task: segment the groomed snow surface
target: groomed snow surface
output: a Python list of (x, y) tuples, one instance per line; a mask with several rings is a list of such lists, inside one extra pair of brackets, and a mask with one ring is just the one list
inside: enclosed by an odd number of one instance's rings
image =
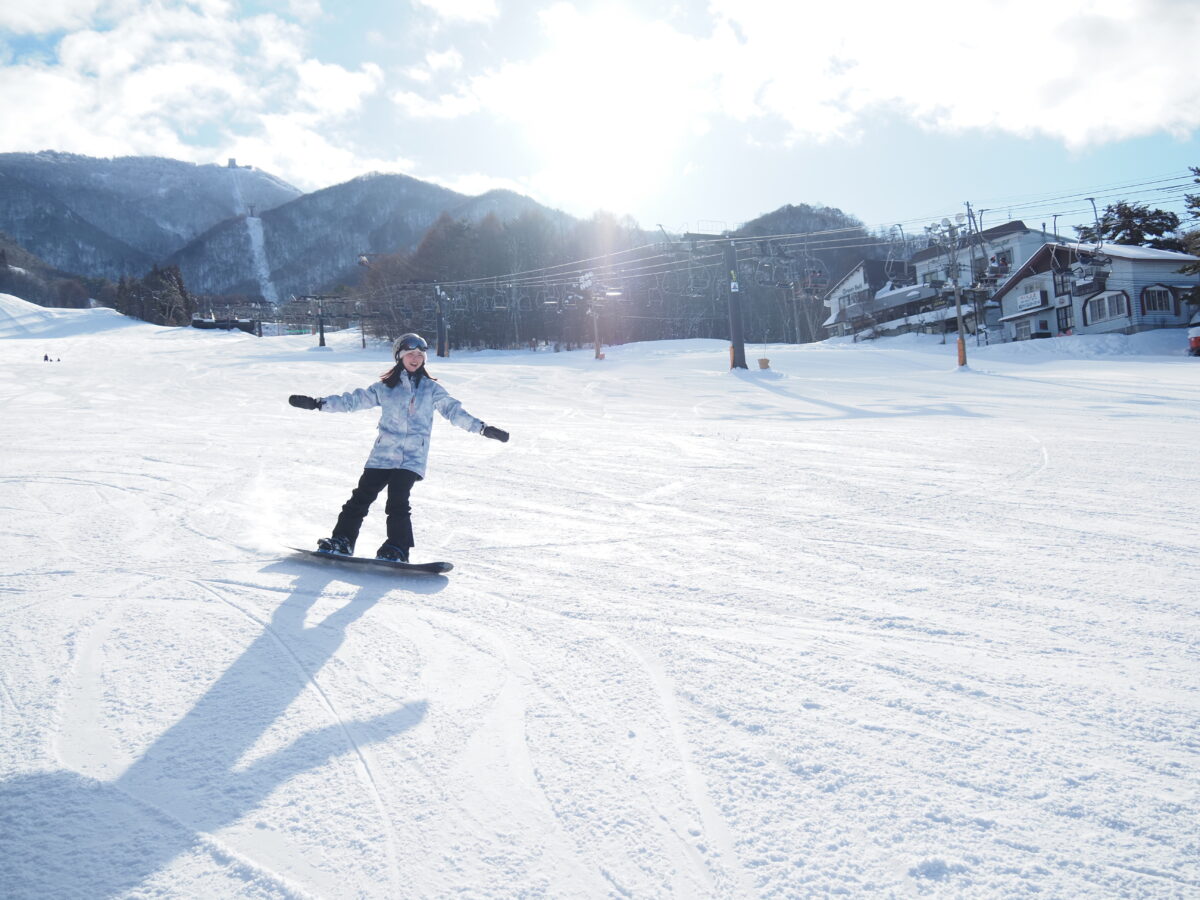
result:
[[(419, 559), (454, 561), (450, 577), (408, 577), (346, 569), (290, 557), (283, 547), (327, 534), (371, 447), (376, 414), (328, 415), (289, 408), (288, 393), (319, 395), (368, 385), (388, 363), (386, 347), (360, 348), (358, 333), (332, 335), (332, 353), (311, 353), (314, 337), (265, 338), (134, 324), (109, 311), (49, 312), (0, 297), (0, 541), (0, 893), (7, 897), (719, 897), (1195, 897), (1200, 895), (1200, 616), (1200, 465), (1200, 361), (1184, 356), (1184, 331), (974, 347), (965, 372), (936, 338), (751, 348), (771, 369), (731, 373), (722, 341), (667, 342), (571, 352), (460, 352), (429, 367), (470, 412), (513, 433), (506, 446), (437, 422), (428, 479), (413, 491)], [(382, 502), (367, 521), (360, 547), (372, 552), (382, 537)]]

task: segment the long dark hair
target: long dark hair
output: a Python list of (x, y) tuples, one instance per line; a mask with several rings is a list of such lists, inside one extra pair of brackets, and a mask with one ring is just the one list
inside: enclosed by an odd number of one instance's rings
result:
[[(403, 364), (398, 361), (395, 365), (380, 376), (380, 380), (389, 388), (395, 388), (399, 382), (401, 375), (405, 370)], [(419, 383), (421, 379), (428, 378), (433, 381), (437, 381), (437, 379), (430, 375), (423, 363), (411, 376), (415, 385)]]

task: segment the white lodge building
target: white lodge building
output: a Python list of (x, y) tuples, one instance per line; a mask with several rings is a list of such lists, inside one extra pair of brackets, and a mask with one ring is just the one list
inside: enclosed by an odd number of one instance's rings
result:
[(1009, 341), (1068, 334), (1120, 333), (1127, 334), (1153, 329), (1186, 326), (1192, 311), (1185, 301), (1188, 293), (1200, 286), (1200, 274), (1182, 275), (1178, 270), (1187, 264), (1200, 262), (1200, 258), (1183, 253), (1114, 244), (1046, 243), (999, 287), (993, 298), (1001, 304), (1001, 321)]
[(1057, 236), (1028, 227), (1018, 219), (974, 234), (961, 229), (959, 239), (953, 246), (930, 246), (913, 254), (910, 263), (865, 261), (840, 280), (823, 298), (831, 313), (824, 323), (831, 336), (850, 335), (867, 338), (909, 332), (944, 333), (955, 330), (957, 314), (952, 283), (956, 278), (959, 283), (965, 327), (974, 334), (982, 325), (994, 333), (1000, 310), (992, 295), (998, 285), (1048, 241), (1058, 240)]

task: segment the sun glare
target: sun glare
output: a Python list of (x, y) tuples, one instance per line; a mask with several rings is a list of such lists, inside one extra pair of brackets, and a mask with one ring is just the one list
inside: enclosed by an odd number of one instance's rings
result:
[(515, 122), (526, 137), (541, 165), (531, 181), (538, 192), (581, 214), (601, 209), (620, 211), (646, 207), (646, 200), (673, 168), (681, 165), (680, 155), (688, 138), (702, 129), (706, 103), (703, 97), (708, 68), (700, 64), (698, 44), (670, 28), (635, 19), (628, 11), (616, 8), (585, 14), (561, 4), (542, 14), (547, 49), (535, 59), (506, 67), (486, 84), (483, 106)]

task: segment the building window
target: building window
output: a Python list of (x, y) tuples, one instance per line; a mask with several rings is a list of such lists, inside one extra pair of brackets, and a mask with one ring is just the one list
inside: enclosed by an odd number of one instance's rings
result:
[(1060, 334), (1069, 334), (1073, 332), (1074, 326), (1074, 321), (1073, 306), (1069, 305), (1057, 308), (1057, 320), (1058, 330)]
[(1162, 287), (1146, 288), (1143, 294), (1143, 313), (1148, 314), (1161, 313), (1174, 314), (1174, 300), (1170, 290)]
[(1012, 266), (1012, 254), (1010, 250), (998, 251), (988, 258), (988, 273), (995, 276), (1007, 276)]
[(1073, 274), (1069, 268), (1063, 268), (1061, 269), (1055, 269), (1053, 275), (1055, 296), (1069, 295), (1072, 291)]
[(1015, 335), (1015, 340), (1028, 340), (1031, 336), (1031, 322), (1027, 319), (1018, 320), (1014, 325)]
[(1125, 295), (1119, 294), (1092, 299), (1087, 302), (1087, 321), (1091, 324), (1096, 324), (1102, 322), (1124, 317), (1128, 315), (1128, 307)]

